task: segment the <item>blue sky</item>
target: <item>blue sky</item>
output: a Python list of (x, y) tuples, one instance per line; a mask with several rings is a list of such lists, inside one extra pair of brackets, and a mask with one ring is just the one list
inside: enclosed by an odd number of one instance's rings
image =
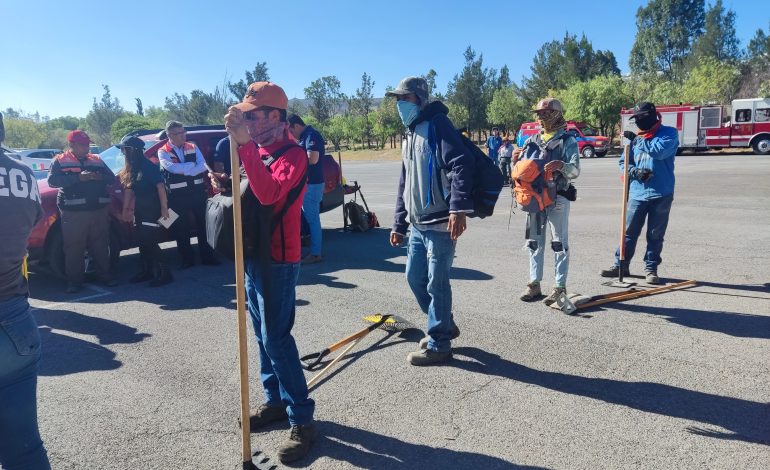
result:
[[(10, 107), (53, 117), (64, 115), (85, 116), (105, 83), (128, 111), (135, 111), (134, 98), (141, 98), (145, 106), (163, 106), (165, 96), (200, 89), (209, 92), (228, 79), (237, 81), (258, 62), (266, 61), (272, 80), (284, 87), (289, 97), (304, 97), (304, 88), (315, 78), (336, 74), (346, 94), (356, 91), (364, 71), (375, 79), (375, 96), (381, 96), (388, 85), (395, 86), (402, 77), (435, 69), (440, 92), (463, 66), (463, 52), (468, 45), (483, 54), (485, 66), (499, 68), (507, 64), (516, 83), (527, 74), (537, 49), (546, 41), (563, 38), (565, 32), (585, 33), (596, 49), (611, 49), (624, 73), (628, 71), (628, 56), (635, 36), (635, 11), (647, 0), (598, 0), (581, 2), (552, 0), (547, 4), (536, 1), (426, 1), (412, 0), (364, 1), (240, 1), (197, 2), (136, 0), (129, 2), (74, 0), (2, 0), (0, 4), (3, 44), (0, 61), (0, 110)], [(744, 47), (759, 27), (768, 30), (770, 19), (767, 0), (723, 0), (724, 5), (737, 13), (737, 34)]]

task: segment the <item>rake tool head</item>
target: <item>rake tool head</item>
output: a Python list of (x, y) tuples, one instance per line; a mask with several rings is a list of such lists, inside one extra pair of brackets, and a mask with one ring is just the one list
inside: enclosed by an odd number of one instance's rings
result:
[[(396, 332), (416, 328), (416, 326), (407, 320), (399, 316), (391, 315), (383, 323), (379, 328), (390, 332)], [(382, 319), (383, 315), (381, 314), (373, 314), (363, 318), (364, 322), (374, 324), (372, 323), (377, 323)]]

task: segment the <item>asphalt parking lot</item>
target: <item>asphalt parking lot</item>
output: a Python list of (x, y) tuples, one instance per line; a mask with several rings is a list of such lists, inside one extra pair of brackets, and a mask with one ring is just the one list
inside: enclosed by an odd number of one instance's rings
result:
[[(332, 374), (312, 389), (321, 436), (310, 454), (297, 466), (318, 469), (485, 469), (540, 468), (559, 469), (636, 468), (770, 469), (770, 157), (750, 155), (677, 156), (677, 188), (659, 273), (667, 282), (695, 279), (697, 287), (602, 307), (572, 317), (537, 303), (522, 303), (517, 298), (527, 281), (528, 261), (523, 247), (524, 217), (518, 210), (509, 220), (510, 195), (504, 192), (494, 217), (473, 221), (459, 242), (453, 274), (455, 318), (463, 333), (454, 344), (454, 360), (443, 367), (415, 368), (404, 360), (420, 338), (419, 331), (396, 334), (374, 331)], [(240, 469), (239, 400), (233, 266), (175, 271), (176, 282), (157, 290), (126, 284), (138, 261), (135, 251), (123, 253), (119, 266), (120, 285), (106, 290), (92, 285), (74, 296), (65, 294), (62, 282), (39, 272), (31, 276), (31, 300), (43, 339), (39, 400), (40, 426), (54, 469)], [(387, 245), (400, 163), (381, 163), (344, 163), (345, 178), (360, 181), (366, 200), (385, 226), (365, 233), (343, 233), (341, 208), (323, 215), (325, 261), (301, 269), (294, 334), (301, 354), (317, 351), (364, 326), (360, 318), (371, 313), (396, 313), (424, 329), (425, 321), (404, 280), (405, 249)], [(591, 296), (610, 292), (596, 273), (610, 265), (619, 234), (620, 184), (615, 158), (584, 160), (570, 219), (571, 261), (568, 290)], [(272, 457), (287, 433), (288, 425), (252, 433), (252, 446)], [(251, 404), (261, 404), (255, 343), (250, 332)], [(640, 257), (632, 262), (631, 275), (643, 275)], [(552, 286), (552, 270), (546, 269), (545, 290)], [(176, 261), (173, 244), (165, 248), (168, 258)]]

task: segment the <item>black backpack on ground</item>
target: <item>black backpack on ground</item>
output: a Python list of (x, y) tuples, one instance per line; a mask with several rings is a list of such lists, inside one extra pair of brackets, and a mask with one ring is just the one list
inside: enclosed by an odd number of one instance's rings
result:
[[(242, 178), (240, 187), (243, 237), (243, 249), (245, 258), (252, 258), (270, 262), (270, 244), (273, 232), (282, 226), (283, 218), (290, 207), (299, 197), (306, 184), (306, 172), (302, 177), (298, 184), (289, 191), (286, 203), (277, 214), (273, 214), (273, 205), (262, 205), (252, 191), (244, 172), (241, 171)], [(233, 206), (232, 193), (215, 195), (208, 199), (206, 215), (206, 238), (208, 243), (218, 253), (228, 259), (234, 259)], [(271, 155), (269, 159), (262, 159), (268, 170), (274, 162), (289, 149), (300, 146), (293, 143), (282, 147)]]

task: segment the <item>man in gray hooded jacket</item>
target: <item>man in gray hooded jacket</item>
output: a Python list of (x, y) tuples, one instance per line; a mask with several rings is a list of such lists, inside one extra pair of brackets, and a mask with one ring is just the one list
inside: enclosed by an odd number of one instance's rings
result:
[(466, 215), (474, 210), (471, 194), (475, 168), (475, 158), (463, 144), (460, 136), (447, 116), (448, 108), (439, 101), (428, 103), (428, 85), (422, 77), (405, 77), (397, 87), (386, 95), (396, 97), (398, 111), (402, 121), (407, 128), (402, 147), (403, 162), (397, 198), (394, 223), (390, 238), (391, 245), (398, 246), (402, 244), (411, 223), (406, 270), (407, 279), (420, 307), (428, 316), (427, 336), (421, 341), (419, 350), (408, 355), (407, 360), (413, 365), (419, 366), (445, 362), (451, 358), (451, 340), (460, 335), (453, 318), (450, 273), (457, 240), (466, 230)]

